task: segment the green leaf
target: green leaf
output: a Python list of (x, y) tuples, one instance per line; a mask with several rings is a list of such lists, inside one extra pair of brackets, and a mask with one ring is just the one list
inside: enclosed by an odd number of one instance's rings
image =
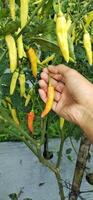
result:
[(35, 42), (40, 45), (42, 46), (40, 47), (44, 50), (42, 51), (46, 51), (48, 48), (48, 50), (60, 53), (59, 47), (58, 47), (57, 43), (52, 42), (46, 39), (39, 37), (31, 37), (31, 41), (34, 42)]

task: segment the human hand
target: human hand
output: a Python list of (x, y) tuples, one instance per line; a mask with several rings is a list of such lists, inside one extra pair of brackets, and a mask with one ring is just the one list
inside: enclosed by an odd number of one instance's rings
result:
[(64, 65), (59, 65), (57, 66), (50, 66), (47, 68), (45, 68), (41, 74), (41, 79), (39, 82), (40, 87), (39, 92), (41, 98), (45, 103), (47, 100), (47, 92), (48, 82), (48, 78), (51, 77), (51, 84), (54, 86), (55, 90), (55, 96), (53, 106), (52, 108), (54, 112), (55, 112), (60, 116), (61, 116), (67, 120), (75, 123), (80, 125), (82, 128), (82, 125), (81, 125), (86, 117), (85, 113), (89, 112), (90, 111), (88, 110), (93, 111), (93, 101), (90, 100), (93, 99), (93, 85), (85, 78), (75, 70), (72, 69)]

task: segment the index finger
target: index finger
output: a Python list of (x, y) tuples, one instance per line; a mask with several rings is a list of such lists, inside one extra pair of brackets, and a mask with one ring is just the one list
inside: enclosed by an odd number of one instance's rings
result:
[(70, 71), (70, 68), (62, 64), (56, 66), (52, 66), (52, 65), (48, 67), (49, 72), (56, 74), (60, 74), (64, 77), (65, 77), (65, 73), (66, 74), (69, 69)]

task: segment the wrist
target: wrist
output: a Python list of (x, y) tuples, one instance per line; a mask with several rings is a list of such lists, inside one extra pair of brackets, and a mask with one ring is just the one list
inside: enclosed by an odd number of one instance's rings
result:
[(92, 109), (90, 112), (88, 109), (84, 108), (80, 109), (82, 110), (81, 113), (81, 118), (79, 118), (78, 123), (78, 124), (82, 129), (92, 144), (93, 142), (93, 114)]

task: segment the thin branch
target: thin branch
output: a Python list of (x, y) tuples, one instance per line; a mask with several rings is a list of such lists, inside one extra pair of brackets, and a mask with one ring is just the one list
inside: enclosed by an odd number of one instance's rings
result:
[(41, 133), (40, 144), (42, 145), (44, 143), (46, 130), (46, 126), (47, 118), (43, 119), (41, 119)]
[(76, 155), (78, 155), (78, 154), (74, 145), (71, 137), (69, 137), (70, 141), (74, 151), (75, 151)]
[(57, 170), (57, 172), (55, 174), (56, 178), (59, 188), (59, 192), (61, 200), (65, 200), (64, 191), (62, 182), (62, 178), (61, 178), (59, 170)]
[(64, 142), (64, 133), (62, 129), (61, 131), (61, 135), (60, 133), (61, 137), (60, 148), (59, 149), (57, 162), (56, 166), (58, 169), (61, 163), (62, 153)]

